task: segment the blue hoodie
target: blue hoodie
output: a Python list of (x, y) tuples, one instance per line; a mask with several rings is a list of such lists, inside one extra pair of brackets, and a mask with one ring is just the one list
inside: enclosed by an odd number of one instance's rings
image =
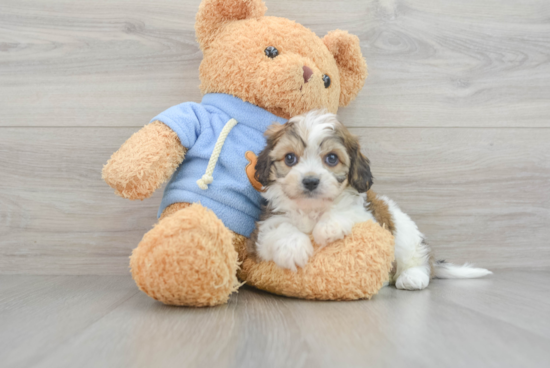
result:
[[(252, 186), (246, 174), (246, 166), (250, 163), (244, 156), (248, 150), (258, 155), (266, 144), (264, 133), (269, 126), (276, 122), (283, 124), (285, 120), (259, 107), (227, 94), (205, 94), (201, 103), (187, 102), (172, 107), (155, 117), (152, 121), (159, 120), (172, 129), (178, 136), (182, 145), (188, 149), (183, 162), (174, 174), (165, 189), (158, 216), (171, 204), (183, 202), (199, 202), (214, 212), (230, 230), (248, 237), (254, 229), (260, 214), (261, 195)], [(238, 124), (231, 129), (224, 143), (212, 175), (213, 181), (206, 190), (199, 188), (197, 181), (205, 174), (207, 166), (221, 131), (232, 117)]]

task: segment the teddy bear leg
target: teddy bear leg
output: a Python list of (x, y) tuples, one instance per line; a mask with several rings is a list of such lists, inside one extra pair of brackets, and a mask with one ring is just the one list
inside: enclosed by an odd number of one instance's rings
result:
[(145, 234), (142, 240), (129, 258), (132, 275), (138, 287), (149, 296), (166, 304), (184, 306), (213, 306), (226, 303), (230, 295), (239, 285), (236, 275), (238, 264), (236, 251), (233, 245), (233, 234), (212, 211), (199, 204), (191, 204), (177, 203), (167, 208), (154, 228)]

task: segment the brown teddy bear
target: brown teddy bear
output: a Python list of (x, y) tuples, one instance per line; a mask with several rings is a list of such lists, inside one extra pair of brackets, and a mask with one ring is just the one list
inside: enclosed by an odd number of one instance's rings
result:
[(345, 106), (358, 94), (366, 78), (366, 64), (361, 54), (358, 37), (339, 30), (330, 32), (322, 39), (303, 26), (284, 18), (263, 16), (267, 8), (261, 0), (202, 0), (196, 19), (196, 35), (204, 56), (200, 68), (201, 90), (204, 95), (201, 103), (183, 103), (163, 112), (125, 142), (103, 168), (103, 179), (122, 197), (134, 200), (147, 198), (169, 178), (159, 213), (159, 222), (144, 237), (132, 254), (130, 264), (133, 277), (140, 289), (155, 299), (167, 304), (193, 306), (212, 306), (225, 303), (231, 293), (239, 287), (237, 272), (243, 281), (271, 292), (310, 299), (350, 299), (367, 298), (377, 292), (388, 277), (393, 255), (393, 239), (390, 233), (375, 223), (358, 224), (351, 235), (317, 252), (306, 267), (296, 272), (280, 269), (271, 263), (257, 263), (247, 256), (245, 243), (259, 216), (261, 199), (253, 170), (255, 158), (265, 144), (264, 131), (274, 122), (284, 123), (289, 117), (321, 107), (335, 113), (339, 106)]

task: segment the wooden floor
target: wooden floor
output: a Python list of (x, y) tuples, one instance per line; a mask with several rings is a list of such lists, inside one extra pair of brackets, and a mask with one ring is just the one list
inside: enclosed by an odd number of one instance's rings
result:
[(435, 280), (428, 289), (418, 292), (400, 291), (388, 286), (370, 301), (346, 302), (312, 302), (275, 296), (246, 287), (232, 297), (227, 305), (213, 308), (197, 309), (164, 306), (139, 292), (129, 276), (0, 276), (0, 359), (2, 367), (306, 367), (547, 367), (550, 360), (550, 271), (531, 271), (503, 270), (484, 280)]

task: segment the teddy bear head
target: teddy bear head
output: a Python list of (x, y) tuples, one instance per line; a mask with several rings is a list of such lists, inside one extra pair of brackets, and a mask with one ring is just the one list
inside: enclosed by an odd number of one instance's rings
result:
[(306, 27), (285, 18), (264, 16), (267, 9), (262, 0), (203, 0), (196, 17), (196, 35), (203, 54), (203, 59), (200, 66), (201, 92), (206, 93), (228, 93), (263, 108), (280, 117), (287, 118), (313, 109), (324, 108), (336, 114), (339, 106), (345, 106), (353, 100), (363, 86), (367, 73), (366, 64), (361, 53), (358, 37), (341, 30), (331, 31), (322, 39)]

